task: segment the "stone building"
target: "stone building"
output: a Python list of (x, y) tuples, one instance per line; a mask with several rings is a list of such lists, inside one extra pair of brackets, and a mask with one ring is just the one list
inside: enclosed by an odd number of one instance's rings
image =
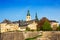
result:
[(32, 23), (28, 25), (28, 28), (30, 28), (30, 30), (37, 30), (37, 24), (34, 20)]
[(4, 21), (0, 23), (1, 32), (5, 32), (18, 30), (19, 26), (18, 28), (18, 25), (14, 24), (10, 21), (5, 19)]
[(52, 27), (54, 31), (55, 29), (56, 31), (57, 27), (59, 27), (59, 23), (58, 22), (54, 20), (50, 20), (51, 27)]

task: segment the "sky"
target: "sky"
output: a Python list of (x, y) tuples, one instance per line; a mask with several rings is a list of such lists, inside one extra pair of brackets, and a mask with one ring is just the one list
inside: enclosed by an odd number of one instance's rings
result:
[(0, 22), (1, 22), (5, 19), (7, 19), (13, 21), (22, 20), (26, 20), (27, 11), (29, 10), (30, 11), (31, 19), (34, 19), (35, 17), (36, 11), (37, 13), (37, 15), (40, 20), (42, 17), (46, 17), (50, 20), (55, 20), (59, 22), (60, 24), (60, 0), (0, 0)]

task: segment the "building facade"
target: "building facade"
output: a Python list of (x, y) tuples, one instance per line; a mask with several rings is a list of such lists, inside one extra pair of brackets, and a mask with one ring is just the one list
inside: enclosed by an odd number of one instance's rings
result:
[(32, 23), (28, 25), (28, 28), (30, 28), (30, 30), (37, 30), (37, 24), (34, 20)]
[[(19, 26), (18, 28), (18, 25), (12, 23), (7, 20), (4, 20), (1, 24), (0, 22), (1, 33), (4, 32), (13, 31), (18, 30)], [(8, 22), (10, 23), (7, 23)]]

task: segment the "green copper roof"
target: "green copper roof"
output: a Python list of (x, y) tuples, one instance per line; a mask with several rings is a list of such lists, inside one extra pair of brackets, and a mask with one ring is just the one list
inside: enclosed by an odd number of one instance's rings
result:
[(36, 11), (35, 20), (38, 20), (37, 12)]
[(30, 16), (30, 13), (28, 9), (27, 16)]

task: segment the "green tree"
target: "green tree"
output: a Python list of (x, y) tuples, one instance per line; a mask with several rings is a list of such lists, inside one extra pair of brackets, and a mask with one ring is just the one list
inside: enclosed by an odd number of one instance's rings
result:
[(37, 24), (39, 25), (37, 25), (37, 29), (38, 31), (42, 30), (42, 27), (45, 22), (46, 21), (50, 22), (49, 21), (46, 17), (43, 17), (43, 18), (39, 20)]
[(26, 27), (26, 31), (30, 31), (30, 28), (28, 27)]
[(51, 31), (52, 29), (50, 23), (47, 21), (45, 21), (42, 27), (42, 30), (45, 31)]
[(57, 30), (60, 31), (60, 24), (59, 27), (58, 26)]

